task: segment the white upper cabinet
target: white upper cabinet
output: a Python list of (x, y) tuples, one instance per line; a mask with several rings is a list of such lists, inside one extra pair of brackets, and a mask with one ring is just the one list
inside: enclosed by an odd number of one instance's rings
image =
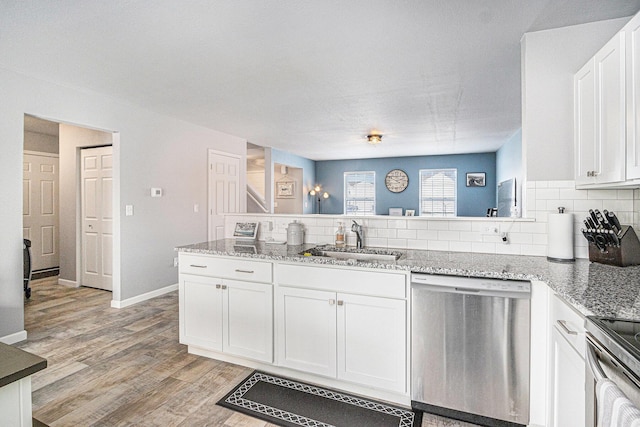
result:
[(627, 98), (626, 102), (627, 140), (627, 179), (640, 179), (640, 14), (634, 17), (625, 27), (626, 45), (626, 90)]
[(575, 117), (574, 121), (575, 139), (576, 185), (589, 187), (603, 184), (620, 183), (625, 180), (625, 137), (626, 133), (625, 102), (626, 83), (625, 78), (625, 35), (622, 31), (612, 39), (574, 76), (574, 99)]

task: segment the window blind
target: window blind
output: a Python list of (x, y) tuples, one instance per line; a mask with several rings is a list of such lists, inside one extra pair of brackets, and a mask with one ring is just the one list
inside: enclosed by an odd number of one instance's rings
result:
[(375, 215), (375, 171), (365, 171), (361, 172), (344, 172), (344, 213), (354, 215)]
[(457, 210), (456, 190), (457, 186), (457, 169), (426, 169), (420, 171), (420, 216), (439, 216), (443, 217), (456, 216)]

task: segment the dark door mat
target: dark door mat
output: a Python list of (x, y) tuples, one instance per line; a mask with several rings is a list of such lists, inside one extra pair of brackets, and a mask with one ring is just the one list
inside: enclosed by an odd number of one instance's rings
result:
[(343, 427), (420, 427), (422, 413), (415, 413), (410, 410), (359, 397), (338, 391), (276, 376), (258, 371), (255, 371), (216, 404), (282, 426), (290, 427), (301, 426), (327, 427), (332, 426)]
[(47, 427), (49, 426), (41, 422), (35, 418), (32, 418), (32, 426), (35, 427)]

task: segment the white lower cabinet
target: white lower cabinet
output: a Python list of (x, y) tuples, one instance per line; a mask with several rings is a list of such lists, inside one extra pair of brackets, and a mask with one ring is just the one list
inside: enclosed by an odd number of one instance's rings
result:
[(583, 323), (584, 319), (556, 296), (552, 296), (551, 309), (551, 331), (549, 377), (548, 427), (581, 427), (585, 425), (585, 375), (584, 342), (585, 336)]
[(282, 286), (277, 289), (277, 352), (279, 365), (286, 367), (397, 392), (406, 392), (406, 301), (387, 298)]
[(197, 346), (208, 350), (219, 351), (271, 363), (273, 359), (273, 306), (272, 301), (273, 289), (272, 285), (201, 276), (182, 274), (179, 282), (180, 316), (180, 343)]

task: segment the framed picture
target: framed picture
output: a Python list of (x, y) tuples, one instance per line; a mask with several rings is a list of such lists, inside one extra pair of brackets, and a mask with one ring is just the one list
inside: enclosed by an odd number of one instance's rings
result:
[(295, 186), (295, 182), (291, 181), (283, 182), (276, 183), (276, 198), (294, 198), (295, 196), (294, 192)]
[(466, 176), (466, 186), (469, 187), (485, 187), (486, 185), (486, 173), (482, 172), (475, 172), (473, 173), (467, 173)]
[(246, 223), (236, 223), (236, 224), (233, 236), (238, 240), (256, 240), (258, 229), (258, 223), (254, 222), (248, 222)]
[(403, 210), (402, 208), (389, 208), (389, 216), (402, 216)]
[(415, 216), (415, 210), (409, 210), (408, 208), (405, 212), (405, 216)]

